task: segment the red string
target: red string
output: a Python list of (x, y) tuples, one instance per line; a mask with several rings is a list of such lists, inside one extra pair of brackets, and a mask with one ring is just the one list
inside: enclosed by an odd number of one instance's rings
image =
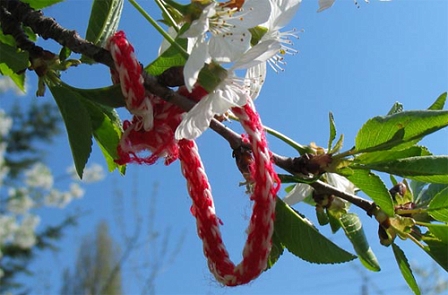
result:
[[(251, 178), (254, 182), (251, 198), (253, 202), (253, 211), (247, 232), (248, 236), (243, 251), (243, 259), (237, 266), (230, 260), (229, 255), (223, 242), (219, 226), (221, 222), (216, 215), (210, 186), (195, 142), (183, 139), (177, 142), (174, 138), (174, 132), (181, 120), (181, 110), (153, 95), (146, 95), (142, 100), (139, 95), (140, 91), (131, 87), (143, 87), (143, 83), (126, 80), (138, 72), (132, 47), (125, 39), (124, 33), (118, 32), (109, 42), (112, 55), (116, 63), (116, 67), (121, 85), (123, 93), (127, 100), (127, 107), (134, 116), (133, 120), (123, 122), (124, 133), (118, 148), (120, 157), (119, 163), (127, 163), (131, 162), (152, 164), (160, 157), (165, 157), (168, 164), (179, 157), (183, 174), (186, 179), (188, 192), (193, 202), (191, 209), (192, 215), (196, 218), (198, 235), (203, 240), (203, 249), (210, 270), (218, 281), (228, 286), (234, 286), (247, 283), (260, 275), (266, 268), (271, 246), (271, 239), (274, 227), (276, 197), (279, 187), (280, 181), (274, 170), (261, 121), (256, 111), (252, 101), (248, 98), (246, 105), (241, 108), (232, 108), (233, 112), (239, 119), (248, 136), (253, 151), (253, 160), (250, 168)], [(146, 128), (140, 111), (142, 105), (148, 105), (148, 101), (152, 108), (153, 123), (151, 128)], [(191, 94), (196, 100), (206, 94), (200, 89)], [(154, 153), (148, 157), (141, 157), (138, 153), (147, 150)], [(148, 107), (145, 114), (148, 117)], [(130, 70), (135, 72), (130, 75)]]

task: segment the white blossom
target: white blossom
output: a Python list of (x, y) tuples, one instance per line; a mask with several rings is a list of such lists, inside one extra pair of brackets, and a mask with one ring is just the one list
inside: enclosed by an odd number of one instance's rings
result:
[(18, 226), (16, 220), (16, 218), (10, 215), (0, 215), (0, 245), (12, 239), (14, 232), (17, 230)]
[(9, 132), (12, 126), (13, 122), (12, 118), (8, 116), (7, 115), (4, 110), (0, 109), (0, 136), (2, 137), (6, 136)]
[(83, 177), (82, 181), (85, 183), (91, 183), (100, 181), (104, 179), (105, 177), (105, 172), (102, 166), (96, 163), (94, 163), (90, 166), (85, 168), (83, 173)]
[[(104, 170), (102, 166), (94, 162), (91, 166), (87, 166), (84, 168), (82, 182), (87, 183), (91, 183), (100, 181), (104, 179), (105, 178), (105, 174)], [(80, 181), (81, 180), (78, 175), (76, 171), (75, 166), (70, 166), (67, 170), (67, 172), (71, 177), (74, 180)]]
[(241, 79), (239, 79), (231, 73), (213, 90), (213, 91), (201, 99), (189, 112), (185, 114), (183, 119), (176, 130), (175, 135), (176, 139), (195, 139), (206, 130), (215, 114), (223, 114), (232, 107), (243, 106), (249, 97), (248, 93), (241, 84)]
[(83, 188), (77, 183), (71, 183), (70, 185), (70, 189), (69, 191), (73, 198), (79, 198), (83, 197), (85, 192)]
[(16, 214), (24, 214), (28, 212), (34, 205), (34, 201), (33, 200), (29, 195), (29, 190), (26, 188), (9, 188), (8, 193), (8, 200), (7, 207), (8, 211), (9, 211)]
[[(313, 192), (313, 188), (307, 184), (303, 183), (297, 183), (294, 187), (283, 199), (287, 204), (291, 206), (298, 203), (302, 201), (307, 197)], [(339, 190), (351, 194), (355, 194), (356, 188), (353, 183), (352, 183), (346, 178), (335, 173), (325, 173), (324, 175), (326, 178), (327, 183)]]
[[(279, 31), (286, 26), (293, 18), (300, 6), (302, 0), (271, 0), (272, 6), (272, 10), (271, 15), (267, 22), (265, 22), (259, 26), (264, 27), (268, 30), (262, 37), (259, 43), (269, 42), (268, 43), (270, 47), (277, 46), (278, 50), (268, 58), (268, 62), (274, 71), (283, 70), (282, 66), (284, 63), (284, 55), (297, 53), (297, 50), (292, 48), (293, 43), (290, 38), (298, 38), (297, 32), (293, 30), (282, 32)], [(274, 41), (274, 45), (270, 43)]]
[(190, 27), (182, 36), (189, 39), (195, 43), (188, 59), (184, 67), (184, 74), (185, 84), (188, 90), (191, 91), (203, 66), (211, 60), (221, 63), (228, 63), (237, 59), (250, 48), (251, 35), (249, 29), (267, 21), (271, 11), (271, 5), (269, 1), (250, 0), (246, 0), (241, 8), (228, 5), (220, 5), (214, 1), (204, 9), (201, 15), (198, 19), (193, 21)]
[(14, 233), (13, 243), (20, 247), (24, 249), (28, 249), (34, 246), (36, 242), (36, 237), (35, 232), (36, 228), (40, 222), (40, 217), (38, 216), (29, 214), (24, 217), (19, 227)]
[[(241, 107), (245, 105), (248, 99), (254, 99), (258, 94), (258, 90), (262, 87), (258, 85), (263, 83), (264, 75), (257, 71), (247, 71), (245, 79), (239, 77), (235, 74), (235, 70), (251, 68), (257, 69), (257, 66), (264, 63), (278, 47), (269, 45), (269, 41), (262, 44), (258, 44), (237, 59), (229, 70), (227, 70), (227, 75), (212, 92), (203, 97), (187, 114), (185, 114), (182, 121), (176, 130), (175, 135), (175, 139), (195, 139), (207, 129), (212, 119), (216, 115), (220, 115), (225, 114), (231, 107)], [(271, 44), (275, 44), (272, 40)]]
[(34, 165), (31, 169), (26, 171), (25, 174), (26, 179), (25, 182), (28, 186), (38, 188), (50, 189), (53, 185), (53, 176), (50, 170), (47, 166), (42, 163), (39, 162)]
[(64, 208), (71, 201), (73, 197), (71, 193), (69, 192), (62, 192), (56, 189), (52, 189), (45, 197), (44, 200), (44, 204), (49, 207), (55, 207)]

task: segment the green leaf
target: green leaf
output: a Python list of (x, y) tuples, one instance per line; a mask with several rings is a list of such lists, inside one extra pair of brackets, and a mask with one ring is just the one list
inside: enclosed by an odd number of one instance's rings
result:
[(361, 221), (357, 215), (353, 213), (349, 213), (342, 215), (340, 221), (346, 235), (350, 241), (353, 245), (355, 251), (358, 255), (358, 257), (363, 265), (368, 269), (372, 271), (380, 271), (380, 267), (377, 259), (371, 248), (368, 243), (363, 229)]
[(428, 208), (428, 212), (434, 219), (445, 222), (448, 222), (448, 187), (445, 187), (445, 188), (437, 193), (429, 204)]
[(403, 111), (403, 105), (401, 103), (397, 102), (394, 103), (394, 104), (387, 114), (388, 115), (392, 115)]
[(433, 236), (438, 239), (442, 242), (448, 244), (448, 224), (428, 224), (426, 225), (425, 225)]
[(275, 226), (274, 234), (278, 237), (282, 245), (286, 247), (290, 252), (306, 261), (314, 263), (342, 263), (352, 260), (357, 257), (340, 248), (321, 234), (318, 231), (308, 220), (297, 213), (289, 206), (281, 200), (277, 198)]
[(61, 84), (67, 92), (69, 91), (76, 95), (84, 105), (85, 109), (88, 111), (92, 125), (92, 132), (106, 160), (110, 172), (118, 168), (123, 175), (125, 166), (120, 166), (116, 164), (114, 160), (118, 158), (117, 149), (122, 133), (121, 126), (121, 122), (118, 115), (115, 110), (110, 107), (99, 104), (94, 102), (103, 102), (110, 105), (117, 105), (120, 101), (123, 102), (120, 87), (115, 86), (95, 89), (80, 89), (63, 83)]
[(448, 111), (431, 110), (425, 111), (406, 111), (383, 117), (379, 116), (368, 120), (358, 132), (355, 141), (355, 146), (358, 152), (363, 152), (396, 149), (402, 149), (415, 143), (425, 136), (443, 128), (448, 126)]
[(414, 202), (418, 203), (420, 198), (423, 193), (423, 190), (427, 183), (414, 180), (411, 180), (410, 185), (414, 199)]
[(13, 36), (11, 35), (7, 35), (3, 34), (3, 32), (0, 27), (0, 43), (1, 43), (14, 47), (16, 47), (16, 42)]
[(332, 149), (332, 150), (329, 151), (330, 154), (332, 154), (336, 153), (341, 149), (343, 145), (344, 136), (345, 135), (341, 134), (338, 140)]
[(92, 122), (92, 128), (94, 137), (99, 145), (107, 163), (109, 171), (113, 171), (117, 168), (120, 169), (120, 166), (116, 164), (114, 160), (118, 158), (117, 148), (122, 134), (121, 125), (115, 110), (102, 107), (86, 100), (83, 100), (84, 105), (88, 111)]
[(87, 89), (83, 89), (74, 87), (64, 84), (66, 88), (67, 87), (71, 89), (72, 91), (77, 93), (86, 99), (95, 103), (100, 104), (107, 107), (115, 108), (124, 107), (125, 105), (125, 100), (123, 96), (121, 91), (121, 87), (119, 84), (111, 86), (101, 88)]
[(437, 98), (437, 100), (427, 109), (432, 110), (442, 110), (444, 107), (446, 100), (447, 96), (447, 92), (446, 92), (442, 94)]
[(403, 277), (408, 284), (408, 285), (414, 293), (414, 294), (419, 295), (421, 294), (420, 290), (416, 281), (404, 252), (394, 243), (392, 243), (392, 247), (394, 255), (398, 265)]
[(21, 0), (19, 1), (24, 2), (30, 4), (31, 7), (37, 10), (37, 9), (41, 9), (64, 1), (65, 0)]
[[(124, 2), (123, 0), (95, 0), (93, 3), (90, 16), (88, 27), (86, 33), (86, 39), (96, 45), (101, 46), (105, 45), (107, 40), (117, 29), (120, 20)], [(81, 61), (88, 63), (93, 63), (94, 61), (88, 57), (82, 56)]]
[(424, 156), (404, 158), (382, 163), (377, 163), (364, 165), (364, 168), (380, 171), (424, 182), (435, 183), (448, 184), (448, 156)]
[(418, 198), (414, 202), (420, 207), (424, 206), (426, 207), (434, 198), (434, 197), (447, 187), (447, 185), (446, 184), (442, 184), (432, 183), (425, 189), (419, 194)]
[(448, 272), (448, 243), (443, 242), (431, 235), (423, 235), (422, 240), (428, 245), (423, 248), (425, 252), (431, 256), (436, 262)]
[(48, 86), (58, 106), (66, 126), (69, 141), (75, 165), (76, 170), (80, 178), (82, 178), (83, 171), (90, 155), (92, 146), (92, 125), (89, 114), (84, 105), (80, 100), (78, 95), (75, 93), (62, 86)]
[(336, 128), (334, 120), (334, 117), (332, 113), (330, 112), (329, 114), (330, 132), (328, 144), (328, 151), (331, 151), (333, 142), (336, 137)]
[[(178, 66), (182, 66), (185, 64), (186, 60), (183, 54), (179, 52), (179, 50), (175, 46), (171, 46), (166, 50), (155, 60), (152, 63), (145, 67), (145, 71), (149, 73), (150, 75), (157, 76), (161, 74), (166, 70), (172, 67)], [(187, 45), (187, 39), (181, 38), (176, 38), (175, 41), (185, 49)]]
[(418, 146), (413, 146), (403, 150), (395, 151), (396, 150), (388, 151), (380, 151), (365, 153), (359, 155), (355, 157), (355, 162), (362, 164), (369, 164), (387, 162), (393, 160), (404, 158), (420, 156), (427, 156), (431, 154), (426, 147)]
[(352, 182), (352, 183), (360, 189), (367, 195), (389, 216), (394, 216), (395, 212), (392, 198), (388, 190), (382, 180), (378, 176), (367, 170), (357, 169), (353, 169), (353, 174), (346, 177)]
[(24, 92), (26, 91), (25, 86), (25, 73), (19, 74), (14, 73), (6, 64), (1, 64), (0, 62), (0, 74), (1, 74), (10, 78), (20, 90)]
[(267, 266), (266, 270), (270, 269), (278, 260), (281, 255), (282, 255), (284, 251), (284, 247), (281, 243), (280, 239), (278, 237), (274, 231), (274, 233), (272, 237), (272, 245), (270, 253), (268, 259)]
[(8, 67), (15, 73), (25, 70), (29, 64), (29, 55), (27, 52), (18, 50), (14, 47), (0, 42), (0, 64), (4, 64)]

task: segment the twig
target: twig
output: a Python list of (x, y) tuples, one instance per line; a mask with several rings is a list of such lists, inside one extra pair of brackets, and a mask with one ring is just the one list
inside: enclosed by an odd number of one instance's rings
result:
[[(51, 38), (63, 46), (69, 48), (72, 52), (84, 54), (97, 62), (105, 65), (112, 69), (115, 68), (110, 52), (80, 37), (76, 31), (72, 30), (68, 30), (59, 25), (54, 19), (44, 16), (42, 12), (33, 10), (28, 4), (15, 0), (0, 0), (2, 29), (6, 22), (11, 29), (6, 31), (4, 28), (4, 33), (12, 34), (16, 39), (20, 37), (17, 43), (21, 49), (28, 50), (33, 47), (26, 42), (20, 39), (22, 35), (16, 32), (17, 28), (8, 23), (18, 21), (32, 28), (33, 31), (41, 36), (45, 39)], [(194, 107), (195, 102), (165, 86), (170, 84), (165, 82), (163, 86), (157, 78), (145, 72), (143, 73), (144, 85), (146, 90), (177, 106), (186, 111)], [(316, 181), (310, 185), (316, 190), (321, 193), (332, 194), (342, 198), (365, 210), (369, 215), (376, 206), (374, 203), (341, 191), (321, 181)], [(273, 161), (277, 166), (294, 175), (301, 175), (305, 174), (309, 171), (314, 174), (319, 175), (322, 171), (316, 170), (316, 167), (307, 167), (301, 157), (294, 158), (277, 155), (273, 153), (272, 156)], [(244, 143), (240, 135), (228, 128), (222, 123), (213, 118), (209, 127), (229, 142), (230, 147), (234, 150), (242, 147), (246, 147), (250, 149), (250, 146)]]

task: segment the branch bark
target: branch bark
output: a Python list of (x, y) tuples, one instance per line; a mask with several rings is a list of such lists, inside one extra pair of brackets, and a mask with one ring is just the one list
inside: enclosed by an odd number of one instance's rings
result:
[[(59, 25), (54, 19), (44, 16), (42, 12), (32, 9), (28, 4), (15, 0), (0, 0), (0, 20), (4, 33), (13, 35), (16, 39), (19, 48), (29, 51), (32, 48), (38, 48), (33, 44), (29, 44), (17, 30), (21, 23), (29, 27), (37, 34), (46, 39), (53, 39), (61, 45), (67, 47), (73, 52), (82, 54), (112, 69), (115, 68), (113, 60), (110, 52), (84, 39), (74, 30), (68, 30)], [(166, 101), (176, 105), (186, 111), (194, 107), (195, 102), (188, 99), (165, 85), (171, 85), (179, 82), (170, 83), (169, 79), (165, 75), (162, 80), (150, 75), (143, 71), (144, 85), (147, 91), (160, 97)], [(291, 158), (272, 153), (272, 157), (273, 161), (277, 166), (294, 175), (302, 175), (308, 172), (318, 175), (326, 171), (316, 168), (316, 163), (305, 161), (300, 157)], [(374, 203), (350, 194), (340, 191), (321, 181), (317, 181), (310, 185), (316, 190), (321, 193), (333, 194), (346, 200), (363, 209), (369, 214), (375, 206)], [(216, 119), (213, 119), (209, 127), (228, 141), (231, 148), (236, 150), (242, 147), (250, 149), (250, 145), (244, 143), (240, 135), (235, 132)], [(34, 49), (33, 55), (40, 54), (38, 49)]]

